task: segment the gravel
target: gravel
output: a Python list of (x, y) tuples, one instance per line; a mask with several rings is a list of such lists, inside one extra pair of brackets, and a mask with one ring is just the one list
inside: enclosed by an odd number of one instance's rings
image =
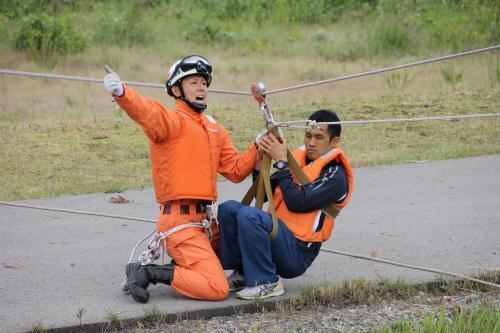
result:
[(500, 308), (500, 291), (491, 291), (486, 293), (464, 293), (455, 295), (437, 296), (431, 295), (421, 292), (418, 295), (405, 300), (391, 300), (369, 305), (361, 305), (340, 307), (333, 305), (326, 306), (318, 305), (309, 306), (301, 309), (296, 309), (290, 306), (282, 306), (278, 305), (276, 309), (252, 314), (244, 314), (196, 320), (184, 320), (171, 324), (165, 324), (155, 328), (143, 328), (140, 324), (134, 328), (121, 331), (129, 333), (192, 332), (347, 332), (370, 332), (379, 327), (402, 320), (418, 323), (430, 315), (437, 315), (443, 309), (446, 313), (446, 318), (451, 321), (455, 312), (466, 310), (484, 303), (489, 304), (495, 308)]

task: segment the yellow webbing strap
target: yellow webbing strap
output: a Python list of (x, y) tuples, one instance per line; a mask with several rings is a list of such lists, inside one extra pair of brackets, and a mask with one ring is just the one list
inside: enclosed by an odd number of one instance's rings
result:
[(244, 205), (250, 205), (252, 201), (256, 196), (258, 184), (260, 177), (260, 175), (254, 182), (250, 188), (245, 195), (241, 202)]
[[(271, 158), (268, 154), (264, 154), (262, 164), (261, 171), (260, 175), (263, 180), (265, 192), (268, 200), (269, 209), (271, 213), (273, 224), (272, 230), (269, 235), (271, 240), (272, 240), (277, 236), (278, 232), (278, 222), (277, 218), (274, 204), (274, 200), (270, 180)], [(259, 187), (258, 195), (264, 191), (261, 190), (262, 186)], [(258, 207), (258, 208), (262, 209), (262, 206)], [(255, 204), (257, 208), (257, 206), (258, 202)], [(256, 198), (259, 199), (259, 196)]]
[(255, 207), (261, 209), (262, 209), (265, 197), (267, 197), (269, 202), (269, 209), (271, 213), (273, 224), (272, 229), (270, 233), (270, 238), (273, 239), (277, 236), (278, 232), (278, 222), (275, 211), (274, 202), (270, 180), (271, 157), (265, 153), (262, 160), (261, 169), (259, 176), (252, 185), (242, 200), (242, 204), (249, 206), (255, 196), (256, 202)]
[[(265, 196), (267, 196), (273, 222), (273, 227), (269, 237), (273, 239), (277, 236), (278, 230), (278, 223), (275, 210), (270, 179), (271, 158), (268, 154), (264, 154), (259, 176), (252, 185), (241, 202), (245, 205), (250, 205), (254, 197), (256, 198), (256, 202), (255, 207), (261, 209), (262, 209)], [(289, 150), (288, 149), (287, 156), (288, 163), (291, 170), (301, 185), (309, 183), (310, 181), (301, 168)], [(334, 204), (332, 204), (327, 207), (322, 209), (323, 212), (335, 220), (341, 209)]]
[(265, 167), (265, 160), (264, 162), (265, 157), (264, 156), (262, 163), (261, 170), (259, 174), (257, 189), (256, 198), (256, 202), (255, 207), (262, 209), (265, 198), (265, 192), (264, 185), (265, 187), (264, 179), (262, 171), (262, 168)]

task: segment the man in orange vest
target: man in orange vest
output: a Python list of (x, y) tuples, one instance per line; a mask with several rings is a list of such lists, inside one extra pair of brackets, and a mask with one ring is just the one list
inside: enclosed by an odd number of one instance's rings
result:
[[(224, 269), (233, 269), (233, 273), (229, 278), (231, 290), (243, 289), (235, 295), (242, 299), (260, 299), (284, 294), (281, 278), (294, 278), (304, 273), (319, 253), (322, 242), (328, 240), (333, 229), (334, 220), (321, 210), (333, 204), (340, 208), (348, 204), (353, 188), (353, 172), (348, 160), (339, 146), (341, 128), (340, 124), (320, 124), (305, 132), (304, 145), (292, 153), (304, 173), (312, 181), (300, 186), (288, 166), (287, 151), (288, 147), (286, 141), (270, 135), (259, 138), (259, 147), (276, 161), (273, 165), (278, 171), (271, 176), (274, 204), (279, 225), (277, 236), (271, 240), (269, 236), (272, 229), (272, 219), (270, 214), (256, 208), (244, 205), (235, 201), (228, 201), (219, 206), (218, 218), (221, 235), (221, 261)], [(311, 115), (309, 119), (318, 122), (339, 122), (339, 118), (334, 112), (327, 110), (319, 110)], [(260, 168), (257, 161), (256, 170)]]
[(217, 238), (218, 230), (216, 226), (207, 224), (207, 210), (217, 198), (216, 177), (218, 172), (233, 182), (240, 182), (250, 174), (255, 163), (258, 150), (253, 142), (242, 155), (238, 154), (226, 129), (220, 125), (211, 117), (203, 113), (207, 106), (208, 89), (212, 78), (212, 66), (205, 58), (195, 55), (190, 55), (174, 63), (170, 69), (166, 83), (167, 93), (175, 99), (175, 109), (167, 109), (155, 100), (143, 97), (131, 88), (123, 84), (116, 73), (110, 72), (104, 79), (105, 88), (111, 93), (118, 104), (130, 117), (140, 125), (149, 139), (152, 171), (156, 199), (160, 206), (160, 215), (157, 221), (157, 239), (173, 259), (173, 264), (161, 265), (150, 264), (156, 257), (146, 258), (142, 262), (131, 263), (126, 266), (127, 286), (136, 301), (146, 303), (149, 298), (148, 287), (150, 283), (161, 283), (169, 285), (178, 293), (191, 298), (205, 300), (222, 300), (228, 296), (228, 283), (220, 262), (212, 247), (210, 235)]

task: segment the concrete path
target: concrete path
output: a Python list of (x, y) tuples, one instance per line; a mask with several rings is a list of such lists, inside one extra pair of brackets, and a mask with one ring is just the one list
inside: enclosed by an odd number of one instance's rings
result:
[[(230, 312), (234, 306), (244, 304), (232, 295), (224, 302), (204, 302), (190, 300), (174, 294), (168, 286), (160, 285), (150, 287), (151, 296), (149, 304), (140, 304), (121, 292), (120, 285), (124, 278), (124, 266), (135, 243), (154, 229), (154, 225), (147, 223), (12, 207), (0, 205), (0, 301), (0, 332), (16, 332), (29, 331), (37, 323), (47, 328), (79, 326), (78, 309), (86, 309), (82, 319), (83, 324), (106, 322), (109, 313), (117, 313), (121, 319), (142, 317), (145, 311), (154, 307), (166, 312), (175, 314), (198, 310), (219, 313)], [(343, 211), (337, 221), (332, 238), (324, 247), (367, 255), (376, 252), (379, 257), (465, 274), (470, 274), (481, 269), (500, 268), (500, 155), (482, 157), (355, 169), (356, 186), (351, 205)], [(284, 281), (289, 295), (295, 293), (308, 284), (364, 277), (370, 279), (381, 277), (395, 278), (402, 277), (412, 281), (434, 280), (435, 275), (322, 252), (306, 274), (300, 278)], [(132, 201), (126, 204), (113, 204), (108, 201), (113, 194), (93, 194), (24, 202), (42, 206), (116, 214), (155, 219), (157, 210), (152, 190), (126, 191), (120, 195)], [(240, 199), (249, 185), (247, 181), (239, 185), (224, 182), (218, 183), (221, 201), (233, 198)]]

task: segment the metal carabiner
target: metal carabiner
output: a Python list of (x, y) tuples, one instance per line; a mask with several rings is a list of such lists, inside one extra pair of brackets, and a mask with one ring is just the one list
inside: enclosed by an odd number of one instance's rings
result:
[(143, 251), (139, 258), (138, 259), (141, 263), (141, 265), (145, 265), (153, 263), (155, 260), (159, 259), (160, 255), (160, 251), (159, 251), (161, 244), (161, 234), (158, 232), (156, 232), (151, 239), (148, 244), (147, 247), (148, 250)]
[(258, 83), (251, 86), (251, 91), (253, 96), (257, 101), (259, 103), (260, 109), (262, 113), (267, 126), (273, 126), (275, 122), (273, 116), (272, 112), (270, 111), (268, 107), (265, 99), (266, 97), (265, 91), (266, 91), (265, 85), (261, 82)]

